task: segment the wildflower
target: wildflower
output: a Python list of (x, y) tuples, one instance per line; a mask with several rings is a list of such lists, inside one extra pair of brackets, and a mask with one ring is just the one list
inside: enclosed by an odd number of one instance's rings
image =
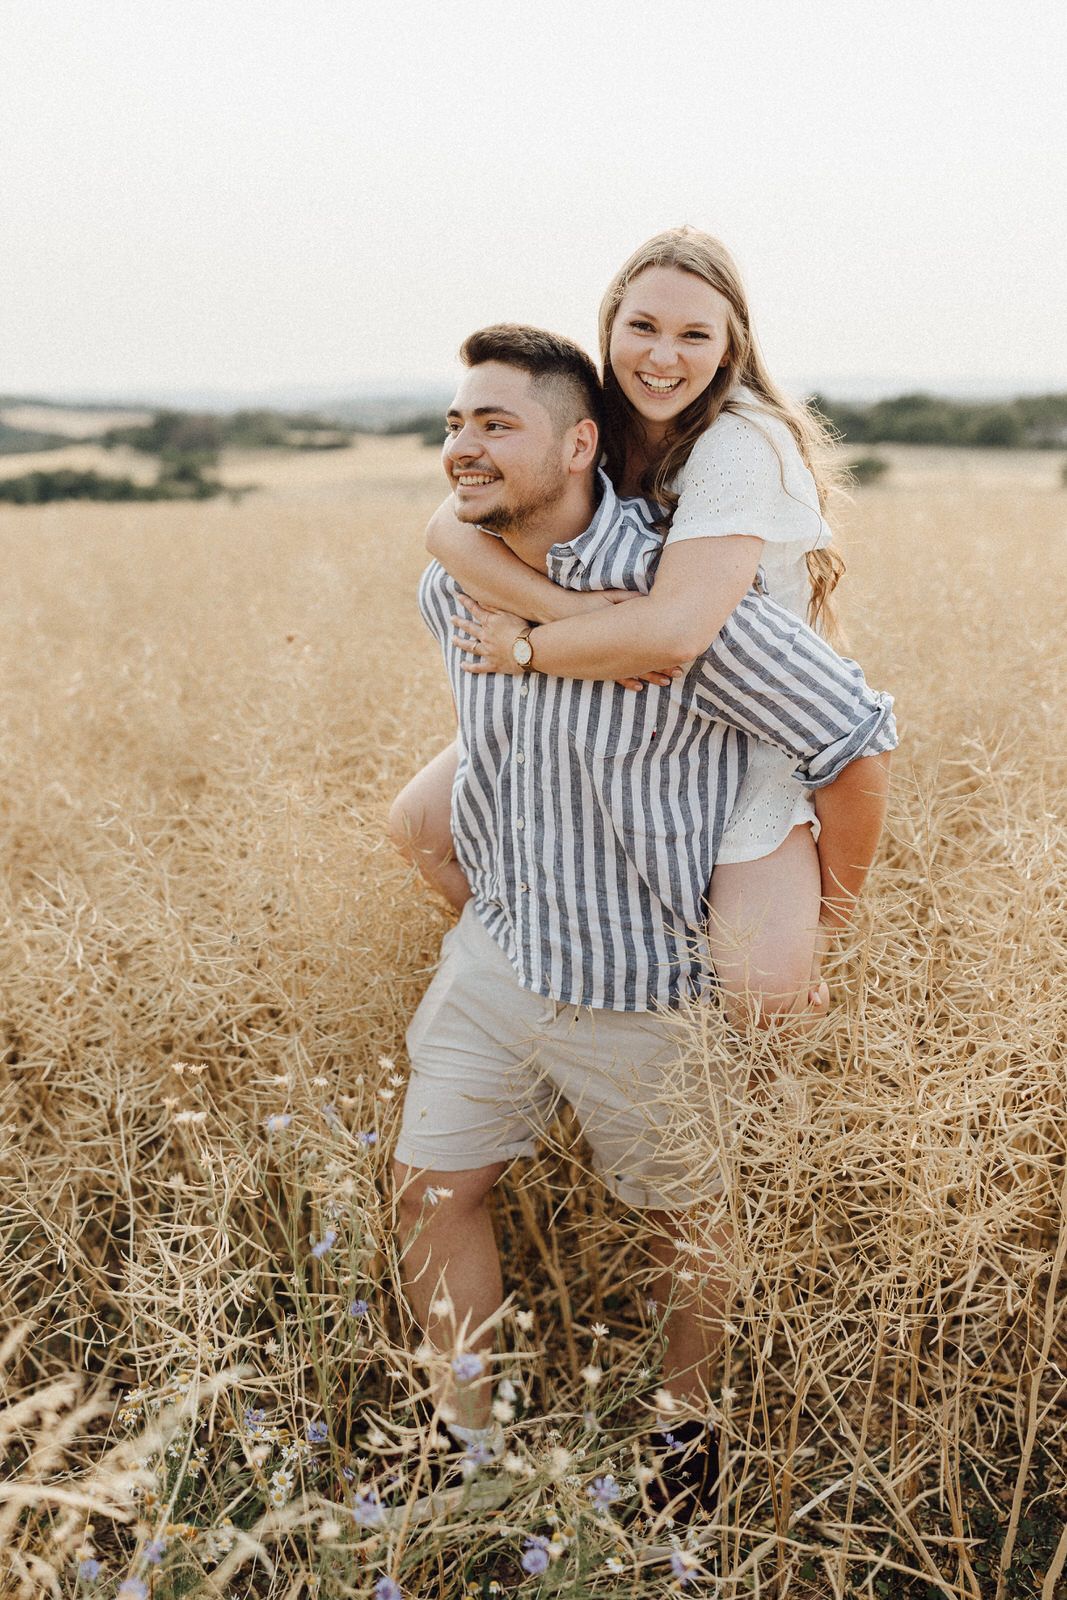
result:
[(699, 1568), (699, 1562), (696, 1556), (686, 1551), (677, 1550), (672, 1553), (670, 1564), (673, 1576), (677, 1579), (680, 1584), (684, 1585), (694, 1580), (698, 1574)]
[(383, 1087), (378, 1089), (377, 1093), (379, 1098), (384, 1101), (389, 1101), (395, 1096), (395, 1089), (388, 1087)]
[(333, 1518), (327, 1518), (320, 1522), (317, 1529), (317, 1537), (320, 1542), (329, 1542), (340, 1537), (343, 1530), (341, 1524)]
[(507, 1401), (497, 1398), (492, 1405), (492, 1414), (495, 1420), (503, 1424), (513, 1421), (515, 1414), (515, 1407)]
[(309, 1421), (306, 1428), (306, 1438), (310, 1444), (318, 1444), (326, 1442), (328, 1438), (328, 1428), (326, 1423), (320, 1419)]
[(145, 1548), (143, 1555), (144, 1559), (149, 1565), (156, 1566), (161, 1564), (166, 1548), (166, 1540), (162, 1538), (154, 1538)]
[(497, 1387), (497, 1393), (500, 1399), (508, 1403), (514, 1403), (518, 1396), (518, 1391), (513, 1381), (505, 1377), (500, 1382)]
[(425, 1200), (432, 1206), (436, 1206), (442, 1198), (452, 1198), (454, 1192), (451, 1188), (447, 1188), (442, 1186), (428, 1186), (425, 1192)]
[(548, 1464), (550, 1476), (556, 1479), (563, 1477), (569, 1469), (572, 1463), (572, 1457), (570, 1452), (562, 1446), (556, 1445), (549, 1451)]
[(352, 1513), (355, 1521), (362, 1527), (373, 1528), (381, 1526), (384, 1520), (384, 1510), (375, 1490), (364, 1492), (357, 1492), (354, 1498)]
[(331, 1103), (326, 1103), (321, 1108), (321, 1114), (328, 1124), (333, 1125), (339, 1123), (339, 1116), (335, 1106)]
[(378, 1057), (378, 1063), (379, 1069), (385, 1072), (391, 1073), (395, 1072), (395, 1061), (389, 1056), (383, 1054)]
[(599, 1338), (607, 1336), (609, 1331), (606, 1325), (598, 1322), (593, 1324), (591, 1331), (595, 1337)]
[(102, 1563), (94, 1557), (85, 1557), (79, 1564), (78, 1571), (79, 1578), (90, 1582), (96, 1579), (102, 1570)]
[(337, 1229), (327, 1228), (321, 1239), (312, 1245), (311, 1253), (314, 1258), (321, 1259), (326, 1255), (336, 1242), (338, 1235)]
[(186, 1109), (176, 1113), (173, 1119), (175, 1124), (184, 1124), (201, 1125), (206, 1121), (207, 1111)]
[(264, 1127), (268, 1133), (274, 1133), (282, 1131), (289, 1127), (292, 1121), (292, 1113), (277, 1113), (265, 1118)]
[(606, 1474), (595, 1478), (592, 1484), (587, 1486), (587, 1494), (592, 1502), (600, 1509), (605, 1510), (620, 1499), (622, 1491), (612, 1474)]
[(127, 1578), (117, 1591), (116, 1600), (147, 1600), (148, 1588), (144, 1580), (139, 1578)]
[(600, 1382), (604, 1375), (602, 1370), (594, 1365), (589, 1365), (583, 1369), (581, 1374), (586, 1384), (592, 1387), (597, 1386)]
[(398, 1584), (391, 1577), (383, 1576), (376, 1582), (374, 1590), (375, 1600), (402, 1600), (402, 1592)]
[(378, 1136), (376, 1130), (363, 1130), (356, 1133), (355, 1137), (358, 1142), (369, 1148), (377, 1142)]
[(431, 1306), (431, 1311), (434, 1316), (442, 1319), (447, 1317), (453, 1312), (453, 1302), (446, 1296), (442, 1296), (434, 1301)]
[(532, 1312), (528, 1310), (517, 1310), (515, 1313), (515, 1320), (518, 1327), (521, 1331), (526, 1332), (532, 1331), (534, 1324), (534, 1317)]
[(244, 1415), (244, 1424), (246, 1431), (253, 1435), (257, 1435), (261, 1432), (266, 1413), (263, 1409), (246, 1408)]
[(316, 1076), (311, 1079), (312, 1087), (323, 1088), (328, 1086), (328, 1079), (323, 1076)]
[(264, 1348), (265, 1352), (269, 1355), (277, 1355), (280, 1351), (281, 1347), (280, 1343), (276, 1337), (272, 1336), (265, 1341)]
[(289, 1087), (291, 1083), (290, 1075), (286, 1073), (282, 1073), (272, 1075), (269, 1081), (277, 1086), (284, 1087)]
[(484, 1370), (484, 1363), (481, 1356), (473, 1352), (465, 1352), (454, 1357), (451, 1363), (452, 1369), (457, 1379), (463, 1383), (472, 1381), (481, 1375)]
[(350, 1318), (358, 1319), (362, 1319), (368, 1316), (369, 1312), (369, 1304), (367, 1300), (362, 1298), (356, 1298), (349, 1304), (347, 1313)]
[(645, 1303), (645, 1309), (647, 1314), (653, 1317), (657, 1315), (659, 1310), (658, 1303), (652, 1296), (646, 1298)]
[(520, 1563), (524, 1571), (530, 1575), (541, 1575), (547, 1570), (550, 1563), (550, 1558), (546, 1541), (542, 1538), (536, 1536), (527, 1540)]

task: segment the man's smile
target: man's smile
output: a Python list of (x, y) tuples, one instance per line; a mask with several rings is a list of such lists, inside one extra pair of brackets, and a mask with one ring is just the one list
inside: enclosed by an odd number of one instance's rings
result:
[(484, 473), (468, 473), (453, 473), (453, 480), (457, 486), (465, 488), (474, 488), (488, 485), (499, 480), (495, 476)]

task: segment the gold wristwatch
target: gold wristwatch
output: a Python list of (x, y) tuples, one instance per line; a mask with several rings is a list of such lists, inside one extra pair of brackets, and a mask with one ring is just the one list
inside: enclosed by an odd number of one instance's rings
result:
[(512, 650), (513, 656), (518, 666), (525, 672), (531, 669), (533, 658), (533, 649), (529, 636), (533, 625), (529, 625), (519, 635), (513, 643)]

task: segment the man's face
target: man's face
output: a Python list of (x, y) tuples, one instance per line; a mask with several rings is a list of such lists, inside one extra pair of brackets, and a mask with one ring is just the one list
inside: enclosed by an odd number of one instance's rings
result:
[(529, 374), (501, 362), (488, 362), (466, 370), (447, 415), (448, 434), (443, 449), (443, 464), (453, 492), (455, 513), (460, 521), (480, 524), (499, 532), (519, 529), (526, 521), (552, 507), (562, 496), (568, 485), (566, 435), (560, 435)]

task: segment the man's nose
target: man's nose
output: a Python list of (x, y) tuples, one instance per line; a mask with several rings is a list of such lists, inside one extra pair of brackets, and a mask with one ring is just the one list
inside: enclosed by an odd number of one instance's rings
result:
[(480, 451), (480, 446), (465, 427), (459, 427), (449, 435), (445, 442), (444, 451), (446, 460), (452, 460), (457, 461), (476, 458)]

